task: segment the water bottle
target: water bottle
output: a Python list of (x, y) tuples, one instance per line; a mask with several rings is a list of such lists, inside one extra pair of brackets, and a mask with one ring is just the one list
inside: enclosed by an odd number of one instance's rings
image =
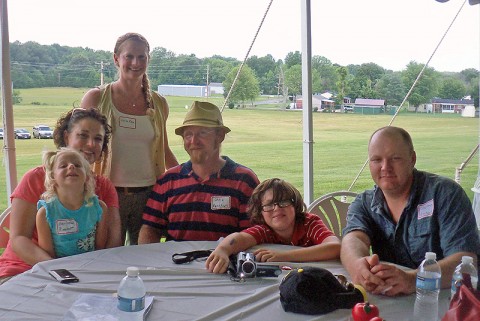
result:
[(457, 290), (463, 282), (462, 282), (467, 275), (470, 277), (472, 288), (475, 289), (477, 288), (478, 280), (478, 275), (475, 267), (473, 264), (473, 258), (469, 256), (462, 256), (461, 262), (456, 268), (453, 274), (451, 286), (451, 297), (452, 299)]
[(136, 267), (128, 267), (126, 273), (127, 274), (122, 280), (118, 288), (118, 301), (117, 305), (121, 319), (122, 320), (143, 320), (143, 310), (145, 306), (145, 299), (146, 291), (145, 286), (142, 280), (139, 276), (139, 269)]
[(436, 258), (436, 254), (432, 252), (427, 252), (425, 255), (425, 259), (421, 264), (417, 272), (416, 285), (416, 299), (414, 309), (414, 319), (417, 321), (438, 321), (438, 302), (441, 280), (441, 270)]

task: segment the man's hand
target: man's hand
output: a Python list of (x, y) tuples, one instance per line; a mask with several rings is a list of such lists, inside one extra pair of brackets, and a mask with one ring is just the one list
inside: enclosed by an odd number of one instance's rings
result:
[(398, 268), (394, 265), (390, 264), (377, 264), (372, 267), (370, 271), (377, 277), (384, 281), (384, 285), (380, 286), (381, 285), (370, 291), (374, 294), (380, 294), (389, 296), (393, 296), (401, 294), (409, 294), (415, 292), (416, 270), (409, 271), (405, 271)]
[(352, 276), (352, 280), (355, 284), (359, 284), (363, 286), (367, 291), (372, 292), (378, 287), (383, 287), (385, 284), (384, 280), (379, 276), (372, 273), (371, 268), (379, 264), (379, 259), (377, 254), (373, 254), (375, 255), (360, 258), (355, 261), (356, 271)]

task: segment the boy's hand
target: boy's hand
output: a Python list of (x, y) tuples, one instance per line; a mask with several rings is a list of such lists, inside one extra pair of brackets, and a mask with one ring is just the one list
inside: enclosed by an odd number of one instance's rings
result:
[(259, 249), (254, 252), (255, 257), (258, 262), (272, 262), (289, 261), (289, 257), (286, 257), (285, 252), (280, 251), (276, 251), (268, 249)]
[(221, 274), (226, 272), (228, 268), (230, 262), (228, 254), (220, 249), (216, 248), (210, 255), (207, 259), (205, 265), (206, 269), (210, 272), (213, 273), (217, 273)]

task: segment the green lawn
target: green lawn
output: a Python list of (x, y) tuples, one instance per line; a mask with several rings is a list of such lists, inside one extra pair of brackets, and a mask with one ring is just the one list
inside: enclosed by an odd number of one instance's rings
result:
[[(302, 112), (277, 109), (271, 106), (265, 109), (225, 109), (223, 115), (225, 124), (232, 129), (222, 147), (222, 154), (227, 155), (236, 161), (254, 170), (261, 180), (272, 177), (282, 177), (294, 184), (299, 190), (303, 192), (303, 161)], [(314, 197), (333, 191), (349, 188), (365, 162), (368, 138), (374, 130), (389, 123), (391, 115), (372, 115), (313, 113), (314, 141), (313, 151), (314, 165)], [(464, 118), (457, 115), (443, 115), (400, 113), (393, 125), (404, 127), (411, 133), (417, 153), (417, 168), (454, 178), (455, 170), (465, 159), (478, 142), (479, 123), (478, 119)], [(86, 89), (47, 88), (39, 89), (19, 90), (23, 99), (22, 104), (14, 106), (15, 127), (24, 127), (30, 131), (35, 124), (46, 124), (53, 127), (58, 116), (78, 104)], [(167, 97), (171, 108), (167, 124), (170, 144), (179, 161), (185, 161), (189, 157), (183, 149), (181, 138), (174, 134), (174, 129), (182, 123), (186, 110), (196, 98), (190, 97)], [(52, 140), (33, 140), (16, 140), (17, 174), (19, 181), (25, 171), (41, 163), (42, 150), (54, 148)], [(476, 180), (478, 168), (478, 156), (475, 156), (462, 174), (462, 186), (472, 199), (473, 194), (470, 190)], [(367, 166), (351, 190), (358, 192), (373, 186)], [(5, 167), (3, 163), (0, 173), (0, 211), (6, 207), (7, 201), (5, 175)], [(222, 97), (217, 97), (209, 99), (221, 107), (223, 103)]]

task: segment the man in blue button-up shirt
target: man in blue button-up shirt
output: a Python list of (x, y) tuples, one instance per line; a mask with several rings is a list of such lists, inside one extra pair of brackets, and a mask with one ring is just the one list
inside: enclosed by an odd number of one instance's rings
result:
[[(442, 288), (449, 288), (454, 268), (460, 263), (462, 255), (472, 256), (475, 261), (480, 253), (480, 240), (471, 203), (462, 188), (452, 180), (415, 169), (416, 155), (410, 135), (402, 128), (388, 126), (375, 131), (371, 137), (368, 148), (370, 172), (376, 186), (359, 195), (349, 208), (346, 227), (343, 232), (341, 259), (352, 278), (354, 283), (363, 285), (368, 291), (378, 294), (392, 295), (414, 293), (415, 287), (416, 269), (424, 258), (426, 252), (435, 252), (442, 271)], [(386, 262), (390, 262), (414, 269), (406, 271)], [(370, 245), (374, 254), (370, 256)]]

